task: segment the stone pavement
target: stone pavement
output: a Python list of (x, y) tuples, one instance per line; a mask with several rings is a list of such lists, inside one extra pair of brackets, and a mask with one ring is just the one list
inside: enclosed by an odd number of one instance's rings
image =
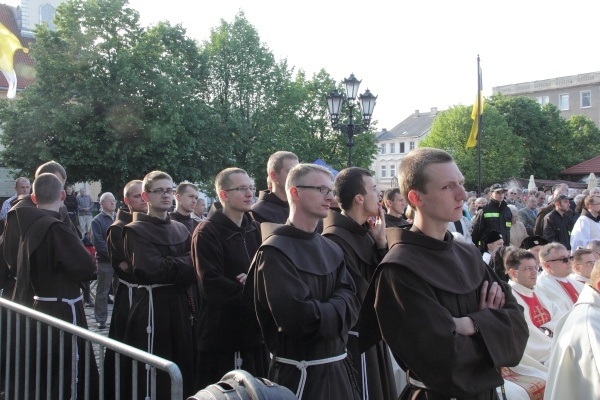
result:
[[(88, 329), (93, 332), (107, 337), (110, 325), (112, 315), (113, 305), (108, 303), (108, 312), (107, 329), (99, 329), (98, 324), (95, 319), (94, 314), (94, 307), (84, 307), (87, 321)], [(95, 292), (97, 284), (97, 281), (92, 281), (90, 285), (91, 290), (92, 294), (92, 299), (95, 300)], [(94, 352), (97, 363), (99, 360), (99, 345), (93, 345)]]

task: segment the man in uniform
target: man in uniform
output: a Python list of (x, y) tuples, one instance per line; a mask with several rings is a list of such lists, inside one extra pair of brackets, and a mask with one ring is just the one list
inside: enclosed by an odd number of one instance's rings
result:
[(400, 166), (400, 186), (409, 204), (415, 211), (414, 222), (410, 230), (402, 229), (391, 230), (387, 240), (390, 250), (378, 268), (371, 282), (362, 310), (361, 340), (363, 348), (367, 348), (382, 335), (398, 362), (408, 375), (408, 385), (401, 395), (401, 399), (458, 398), (496, 399), (495, 388), (504, 382), (498, 368), (518, 364), (523, 354), (528, 335), (522, 309), (507, 286), (484, 265), (479, 251), (472, 245), (455, 241), (447, 230), (448, 222), (460, 219), (466, 194), (463, 187), (464, 178), (450, 155), (442, 150), (420, 147), (408, 154)]
[[(472, 236), (473, 243), (479, 247), (483, 246), (483, 241), (490, 231), (495, 230), (499, 232), (504, 240), (504, 246), (510, 246), (510, 230), (512, 223), (512, 213), (508, 207), (504, 197), (506, 191), (501, 184), (493, 184), (491, 187), (490, 201), (478, 211), (473, 221)], [(485, 251), (484, 247), (481, 252)], [(457, 220), (461, 218), (461, 214)]]
[(286, 222), (289, 214), (289, 206), (286, 194), (285, 185), (287, 176), (291, 168), (298, 164), (298, 157), (293, 153), (285, 151), (278, 151), (270, 156), (267, 165), (268, 180), (271, 184), (271, 189), (259, 192), (258, 201), (252, 207), (251, 213), (253, 218), (260, 223), (265, 222), (272, 222), (282, 224)]
[(204, 224), (194, 234), (192, 241), (192, 258), (198, 279), (202, 305), (199, 318), (199, 330), (197, 376), (200, 380), (198, 387), (204, 387), (219, 380), (228, 372), (234, 369), (243, 369), (256, 376), (265, 376), (268, 368), (268, 355), (262, 339), (260, 329), (254, 318), (244, 318), (253, 314), (253, 307), (242, 304), (242, 292), (250, 264), (261, 242), (259, 223), (251, 219), (247, 213), (251, 208), (255, 189), (250, 178), (244, 170), (237, 168), (227, 168), (219, 173), (215, 180), (215, 186), (222, 208), (210, 215)]
[[(378, 200), (379, 191), (370, 172), (361, 168), (351, 167), (340, 171), (335, 180), (334, 191), (342, 212), (330, 210), (324, 222), (323, 235), (340, 246), (343, 252), (347, 268), (355, 283), (358, 297), (361, 303), (365, 295), (370, 281), (378, 264), (387, 252), (386, 227), (383, 210)], [(394, 381), (392, 364), (387, 346), (381, 341), (362, 354), (359, 350), (359, 332), (356, 326), (349, 332), (348, 349), (352, 356), (355, 369), (359, 372), (362, 398), (374, 400), (379, 399), (398, 399)], [(384, 199), (391, 198), (386, 191)], [(401, 197), (398, 190), (398, 192), (395, 197)], [(394, 199), (390, 203), (394, 207)], [(371, 218), (377, 218), (375, 223)]]
[(299, 399), (359, 399), (358, 386), (346, 352), (347, 332), (357, 323), (359, 304), (352, 279), (346, 268), (343, 252), (336, 244), (316, 232), (318, 221), (327, 216), (332, 198), (333, 176), (326, 168), (312, 164), (299, 164), (290, 171), (285, 185), (290, 207), (289, 221), (287, 225), (261, 224), (263, 243), (255, 257), (245, 287), (247, 298), (253, 299), (257, 315), (263, 334), (273, 358), (269, 370), (269, 379), (294, 391)]
[[(160, 171), (154, 171), (147, 174), (143, 181), (143, 198), (148, 204), (148, 214), (134, 213), (132, 222), (123, 228), (124, 248), (127, 261), (132, 268), (138, 288), (129, 313), (124, 339), (125, 343), (172, 361), (178, 365), (182, 375), (184, 397), (193, 394), (195, 347), (193, 326), (195, 310), (193, 287), (196, 281), (190, 255), (190, 235), (188, 230), (183, 224), (169, 219), (168, 211), (173, 201), (173, 181), (169, 175)], [(140, 363), (138, 367), (138, 385), (140, 396), (149, 396), (150, 372)], [(157, 375), (157, 398), (164, 399), (170, 397), (170, 380), (168, 375), (159, 371)], [(121, 382), (123, 386), (130, 382)], [(131, 393), (127, 393), (127, 398), (131, 397)]]
[(177, 186), (175, 195), (176, 205), (176, 209), (170, 213), (170, 218), (183, 224), (187, 227), (190, 234), (193, 234), (196, 227), (199, 223), (199, 222), (191, 217), (198, 201), (199, 191), (196, 185), (188, 182), (182, 182)]

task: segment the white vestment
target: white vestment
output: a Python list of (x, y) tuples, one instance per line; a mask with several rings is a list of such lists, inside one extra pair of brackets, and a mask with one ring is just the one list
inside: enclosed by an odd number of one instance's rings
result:
[(509, 284), (515, 293), (515, 297), (520, 305), (524, 307), (524, 314), (529, 330), (529, 337), (524, 353), (538, 362), (544, 364), (548, 358), (552, 347), (552, 338), (548, 336), (539, 328), (535, 325), (531, 318), (530, 310), (528, 305), (521, 296), (525, 296), (531, 298), (534, 292), (541, 305), (547, 310), (550, 315), (551, 320), (539, 326), (554, 332), (559, 319), (566, 313), (562, 309), (557, 306), (545, 296), (537, 291), (530, 289), (509, 279)]
[(570, 312), (560, 320), (555, 333), (555, 341), (548, 363), (549, 371), (544, 400), (585, 399), (600, 399), (600, 294), (587, 284), (582, 291), (578, 301)]
[(536, 287), (536, 293), (541, 293), (548, 299), (559, 307), (563, 312), (567, 312), (573, 307), (574, 303), (565, 290), (558, 281), (559, 280), (566, 282), (570, 282), (579, 294), (583, 288), (583, 284), (568, 277), (566, 278), (556, 278), (544, 271), (538, 276)]
[(593, 220), (585, 215), (581, 215), (575, 223), (570, 235), (571, 253), (573, 253), (579, 246), (585, 248), (591, 240), (596, 240), (600, 239), (600, 223)]

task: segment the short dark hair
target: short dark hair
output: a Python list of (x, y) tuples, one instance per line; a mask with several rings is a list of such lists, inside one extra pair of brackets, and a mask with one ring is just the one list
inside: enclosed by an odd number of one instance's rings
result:
[(152, 188), (153, 181), (165, 179), (173, 181), (170, 175), (164, 172), (156, 170), (149, 173), (144, 177), (143, 182), (143, 187), (144, 191), (149, 192)]
[(383, 197), (384, 203), (388, 201), (392, 202), (395, 200), (396, 196), (397, 195), (401, 195), (400, 190), (399, 188), (390, 188), (385, 191)]
[(59, 178), (52, 173), (41, 173), (35, 178), (33, 185), (33, 193), (35, 196), (37, 204), (51, 204), (60, 199), (60, 196), (63, 189), (63, 184)]
[(227, 187), (230, 183), (230, 176), (234, 174), (244, 174), (248, 175), (246, 171), (240, 168), (235, 167), (231, 167), (223, 170), (218, 173), (215, 179), (215, 188), (218, 195), (220, 190), (225, 189), (230, 189)]
[(403, 194), (408, 204), (414, 207), (408, 198), (408, 195), (411, 190), (417, 190), (426, 194), (425, 188), (430, 179), (426, 172), (426, 168), (431, 164), (449, 163), (454, 161), (451, 155), (443, 150), (424, 147), (411, 151), (402, 161), (399, 168), (399, 174), (400, 190)]
[(578, 264), (582, 261), (582, 257), (585, 255), (589, 254), (593, 255), (593, 250), (589, 249), (577, 248), (572, 254), (574, 258), (574, 264)]
[(352, 208), (354, 197), (357, 195), (365, 195), (367, 192), (364, 186), (363, 177), (367, 176), (371, 178), (372, 174), (369, 171), (363, 168), (355, 167), (349, 167), (339, 172), (335, 179), (334, 184), (335, 197), (342, 210), (349, 210)]
[(139, 184), (143, 185), (143, 181), (139, 180), (132, 180), (126, 184), (124, 188), (124, 192), (123, 193), (125, 198), (129, 198), (130, 193), (129, 192), (131, 188), (132, 187)]
[(53, 160), (51, 160), (39, 166), (35, 173), (35, 177), (43, 173), (47, 173), (58, 174), (62, 177), (63, 182), (66, 182), (67, 176), (65, 169), (57, 162)]
[(518, 269), (524, 259), (532, 259), (537, 262), (533, 253), (530, 252), (530, 251), (518, 248), (506, 254), (505, 263), (505, 270), (507, 274), (510, 269)]
[(298, 160), (297, 155), (291, 152), (287, 151), (277, 151), (270, 156), (267, 163), (267, 173), (274, 172), (277, 174), (280, 172), (283, 167), (283, 162), (287, 159)]
[(190, 182), (183, 182), (176, 186), (176, 193), (180, 195), (181, 195), (186, 192), (187, 189), (190, 188), (194, 190), (195, 191), (199, 191), (197, 186), (194, 184)]

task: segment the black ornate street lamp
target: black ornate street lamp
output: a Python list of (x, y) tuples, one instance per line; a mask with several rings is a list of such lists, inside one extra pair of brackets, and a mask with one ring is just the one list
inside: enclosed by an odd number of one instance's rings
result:
[(362, 118), (359, 124), (354, 124), (354, 109), (357, 105), (356, 99), (361, 81), (357, 80), (352, 73), (350, 77), (344, 80), (346, 95), (346, 101), (349, 111), (348, 124), (339, 124), (341, 108), (344, 102), (344, 96), (334, 89), (327, 97), (327, 105), (333, 129), (338, 130), (348, 136), (348, 140), (347, 145), (349, 149), (348, 161), (347, 166), (352, 167), (352, 149), (354, 145), (353, 136), (368, 128), (370, 123), (377, 96), (374, 96), (368, 89), (358, 97)]

